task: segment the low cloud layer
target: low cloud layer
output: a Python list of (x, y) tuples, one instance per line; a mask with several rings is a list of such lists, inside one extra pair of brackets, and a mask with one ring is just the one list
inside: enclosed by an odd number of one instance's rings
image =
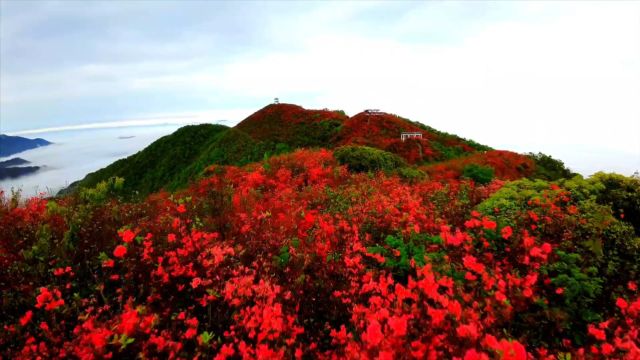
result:
[(0, 161), (15, 157), (19, 157), (31, 162), (30, 166), (42, 166), (40, 170), (32, 174), (14, 179), (0, 180), (0, 189), (8, 193), (12, 190), (20, 190), (23, 196), (29, 197), (37, 195), (42, 192), (51, 195), (73, 182), (81, 179), (87, 174), (104, 167), (121, 158), (134, 154), (162, 136), (169, 134), (177, 129), (179, 125), (165, 125), (163, 126), (138, 126), (121, 128), (80, 130), (45, 133), (38, 134), (55, 143), (54, 144), (19, 153), (6, 158), (0, 158)]

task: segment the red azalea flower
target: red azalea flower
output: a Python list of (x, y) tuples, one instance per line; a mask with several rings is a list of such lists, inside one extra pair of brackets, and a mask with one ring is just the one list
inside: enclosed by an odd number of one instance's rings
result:
[(126, 231), (119, 232), (121, 233), (119, 234), (124, 242), (126, 243), (130, 243), (131, 242), (135, 239), (136, 235), (137, 234), (128, 229), (124, 230)]
[(505, 239), (509, 239), (512, 235), (513, 232), (511, 227), (509, 226), (505, 226), (507, 227), (502, 228), (501, 232), (501, 236)]
[(375, 346), (379, 344), (383, 340), (383, 336), (380, 324), (377, 320), (373, 319), (369, 324), (365, 333), (362, 337), (370, 346)]
[(621, 310), (624, 310), (628, 308), (628, 304), (626, 300), (622, 298), (618, 298), (617, 297), (616, 304)]
[(33, 316), (33, 312), (30, 310), (28, 311), (27, 311), (23, 317), (21, 317), (19, 321), (21, 326), (23, 326), (23, 327), (28, 324), (31, 320)]
[(389, 326), (393, 331), (396, 336), (400, 337), (405, 335), (407, 330), (407, 320), (406, 316), (399, 317), (395, 316), (394, 316), (390, 318), (389, 317), (388, 322)]
[(125, 256), (127, 252), (127, 248), (126, 247), (122, 245), (118, 245), (115, 249), (114, 248), (113, 255), (118, 258), (121, 258)]

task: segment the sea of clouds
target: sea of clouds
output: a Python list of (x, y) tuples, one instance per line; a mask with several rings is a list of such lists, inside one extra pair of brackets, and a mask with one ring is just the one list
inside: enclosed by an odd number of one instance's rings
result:
[(23, 197), (31, 197), (43, 193), (47, 196), (54, 195), (59, 190), (73, 182), (81, 179), (87, 174), (102, 168), (117, 160), (133, 154), (141, 150), (156, 140), (175, 131), (182, 125), (174, 124), (166, 125), (131, 126), (116, 128), (77, 129), (64, 131), (42, 132), (23, 136), (31, 138), (40, 137), (54, 143), (50, 145), (30, 150), (0, 159), (0, 161), (15, 157), (19, 157), (31, 162), (30, 166), (41, 166), (40, 170), (32, 174), (13, 179), (7, 179), (0, 181), (0, 189), (8, 193), (20, 190)]

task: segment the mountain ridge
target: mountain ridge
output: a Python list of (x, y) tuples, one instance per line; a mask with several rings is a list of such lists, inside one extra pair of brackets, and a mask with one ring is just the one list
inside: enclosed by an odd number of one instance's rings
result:
[[(78, 187), (91, 187), (112, 177), (124, 177), (127, 191), (144, 195), (163, 189), (173, 191), (184, 187), (197, 178), (211, 165), (242, 165), (274, 155), (288, 152), (300, 148), (322, 148), (333, 149), (343, 146), (368, 146), (399, 156), (411, 167), (423, 167), (430, 164), (467, 157), (494, 149), (485, 145), (434, 129), (421, 123), (377, 110), (366, 110), (349, 117), (342, 110), (316, 109), (306, 109), (298, 105), (281, 103), (266, 105), (231, 128), (221, 125), (204, 124), (191, 126), (188, 131), (181, 129), (156, 141), (172, 146), (161, 146), (155, 143), (137, 153), (90, 174), (63, 190), (61, 194), (67, 193)], [(401, 139), (402, 132), (420, 133), (420, 138)], [(185, 158), (181, 147), (191, 146), (193, 151)], [(520, 158), (517, 154), (508, 152), (511, 158)], [(461, 176), (461, 169), (456, 169), (457, 176)], [(211, 126), (218, 126), (212, 134)], [(527, 163), (522, 158), (518, 163)], [(516, 177), (512, 173), (509, 178)]]

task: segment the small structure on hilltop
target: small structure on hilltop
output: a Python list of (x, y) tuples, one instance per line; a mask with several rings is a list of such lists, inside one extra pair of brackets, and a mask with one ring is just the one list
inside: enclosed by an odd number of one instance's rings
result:
[(385, 114), (378, 109), (368, 109), (364, 112), (368, 115), (382, 115)]
[(420, 132), (402, 132), (401, 135), (401, 139), (403, 142), (407, 139), (415, 138), (416, 139), (422, 139), (422, 133)]
[(277, 97), (275, 98), (274, 99), (274, 104), (279, 104), (279, 98)]

